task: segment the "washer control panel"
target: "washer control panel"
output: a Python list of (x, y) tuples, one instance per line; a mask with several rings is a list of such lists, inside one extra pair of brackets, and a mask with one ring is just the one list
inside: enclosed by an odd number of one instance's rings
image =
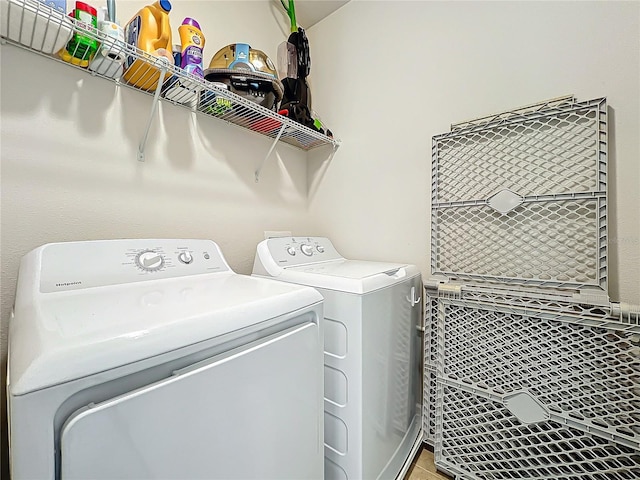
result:
[(335, 249), (330, 240), (325, 237), (281, 237), (268, 239), (267, 242), (269, 253), (277, 264), (283, 266), (292, 266), (325, 261), (336, 260), (343, 258)]
[(216, 243), (209, 240), (115, 240), (74, 242), (51, 244), (42, 247), (40, 271), (40, 291), (44, 293), (142, 281), (146, 280), (231, 271)]

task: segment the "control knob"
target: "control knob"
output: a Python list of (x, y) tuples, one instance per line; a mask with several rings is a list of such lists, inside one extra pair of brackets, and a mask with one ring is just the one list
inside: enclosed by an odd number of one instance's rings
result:
[(317, 244), (316, 249), (319, 253), (324, 253), (325, 249), (322, 245), (318, 245)]
[(286, 250), (289, 255), (294, 256), (296, 255), (296, 251), (294, 247), (292, 246), (288, 246)]
[(193, 257), (190, 252), (186, 251), (179, 252), (178, 259), (181, 263), (188, 264), (192, 263), (193, 259)]
[(139, 253), (136, 257), (136, 263), (138, 267), (145, 271), (151, 272), (160, 270), (164, 265), (164, 259), (161, 255), (154, 251), (150, 250), (146, 250)]
[(308, 256), (312, 256), (313, 253), (313, 249), (311, 245), (306, 244), (302, 244), (301, 246), (301, 250), (304, 255)]

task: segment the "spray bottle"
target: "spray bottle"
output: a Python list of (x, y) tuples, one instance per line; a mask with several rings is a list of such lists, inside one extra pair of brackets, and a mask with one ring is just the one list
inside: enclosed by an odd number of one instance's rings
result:
[(202, 54), (205, 42), (204, 36), (197, 21), (188, 17), (183, 20), (182, 25), (178, 28), (181, 41), (182, 50), (181, 59), (181, 66), (185, 71), (201, 78), (204, 78), (203, 69), (203, 56)]

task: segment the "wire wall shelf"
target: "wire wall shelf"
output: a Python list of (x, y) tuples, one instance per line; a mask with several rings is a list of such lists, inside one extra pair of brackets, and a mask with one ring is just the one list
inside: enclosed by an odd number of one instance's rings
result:
[[(165, 58), (152, 55), (76, 20), (35, 0), (0, 0), (0, 36), (3, 42), (18, 46), (64, 64), (84, 71), (93, 76), (103, 78), (154, 97), (149, 123), (140, 146), (139, 159), (143, 161), (146, 138), (159, 99), (191, 110), (203, 116), (216, 118), (272, 139), (273, 143), (265, 159), (269, 157), (278, 142), (284, 142), (305, 151), (325, 145), (331, 145), (335, 153), (340, 141), (305, 126), (212, 83), (186, 72), (172, 64)], [(96, 41), (99, 47), (97, 55), (85, 61), (78, 52), (78, 47), (67, 55), (67, 61), (62, 60), (60, 53), (76, 33)], [(256, 182), (262, 167), (262, 163), (256, 171)]]

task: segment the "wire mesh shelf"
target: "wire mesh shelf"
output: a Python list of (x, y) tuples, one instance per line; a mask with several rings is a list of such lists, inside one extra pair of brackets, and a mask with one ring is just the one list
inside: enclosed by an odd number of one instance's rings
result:
[[(159, 81), (161, 85), (160, 97), (165, 101), (188, 108), (204, 116), (213, 117), (244, 128), (275, 140), (290, 144), (305, 151), (325, 144), (337, 148), (339, 141), (298, 123), (251, 101), (186, 72), (170, 63), (163, 57), (156, 57), (63, 14), (36, 0), (1, 0), (0, 35), (4, 41), (88, 72), (93, 75), (153, 96)], [(96, 41), (99, 46), (96, 56), (84, 58), (78, 47), (66, 55), (68, 62), (61, 59), (60, 55), (74, 34), (79, 34)]]

